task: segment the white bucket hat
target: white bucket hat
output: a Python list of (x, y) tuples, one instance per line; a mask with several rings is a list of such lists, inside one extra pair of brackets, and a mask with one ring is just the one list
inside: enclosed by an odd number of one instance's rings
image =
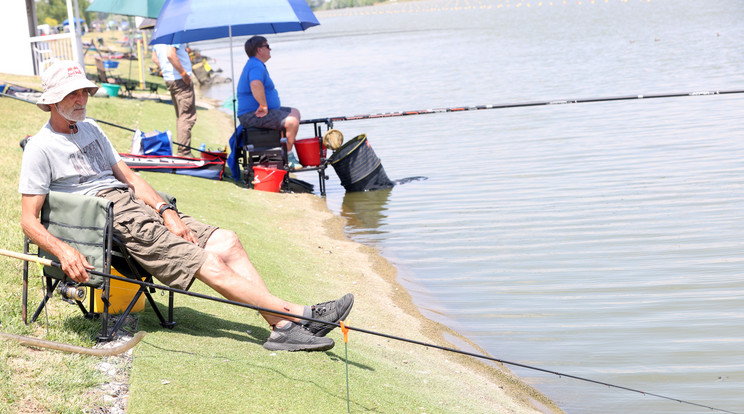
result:
[(42, 75), (42, 84), (43, 92), (36, 104), (41, 109), (46, 112), (50, 112), (50, 105), (58, 103), (66, 97), (71, 92), (81, 89), (86, 89), (91, 96), (95, 94), (99, 87), (86, 78), (85, 72), (79, 63), (72, 61), (57, 61), (44, 71)]

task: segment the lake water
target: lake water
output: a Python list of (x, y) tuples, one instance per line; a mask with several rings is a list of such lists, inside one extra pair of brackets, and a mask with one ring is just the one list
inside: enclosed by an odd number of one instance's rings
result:
[[(744, 94), (527, 107), (340, 122), (334, 124), (348, 139), (365, 132), (391, 179), (423, 175), (429, 178), (378, 192), (345, 195), (333, 170), (329, 167), (327, 206), (348, 219), (347, 232), (355, 240), (375, 247), (400, 270), (400, 279), (424, 314), (469, 337), (495, 357), (733, 411), (744, 412)], [(286, 105), (299, 107), (305, 119), (444, 107), (683, 92), (744, 89), (744, 3), (740, 0), (601, 0), (524, 2), (503, 0), (432, 0), (317, 13), (321, 25), (305, 32), (268, 36), (273, 56), (267, 65)], [(523, 369), (511, 368), (570, 413), (694, 413), (708, 410), (644, 395)], [(224, 41), (195, 44), (229, 75), (229, 53)], [(236, 75), (246, 60), (240, 37), (234, 44)], [(230, 95), (230, 84), (214, 86), (208, 94), (223, 99)], [(307, 173), (302, 178), (317, 184), (317, 174)]]

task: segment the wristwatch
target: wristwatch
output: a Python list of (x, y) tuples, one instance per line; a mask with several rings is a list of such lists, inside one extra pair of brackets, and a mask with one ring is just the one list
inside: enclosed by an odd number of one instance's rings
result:
[(162, 216), (166, 210), (172, 210), (177, 212), (176, 208), (173, 204), (161, 202), (157, 205), (157, 210), (159, 215), (162, 217)]

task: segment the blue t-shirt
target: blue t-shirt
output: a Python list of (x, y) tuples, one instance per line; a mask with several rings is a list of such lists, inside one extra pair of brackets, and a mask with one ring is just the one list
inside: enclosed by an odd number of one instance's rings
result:
[(253, 96), (250, 86), (250, 83), (255, 80), (259, 80), (263, 83), (268, 109), (277, 109), (281, 106), (278, 92), (275, 88), (264, 63), (259, 59), (255, 57), (251, 57), (246, 63), (240, 77), (237, 88), (238, 116), (250, 112), (256, 111), (260, 105)]

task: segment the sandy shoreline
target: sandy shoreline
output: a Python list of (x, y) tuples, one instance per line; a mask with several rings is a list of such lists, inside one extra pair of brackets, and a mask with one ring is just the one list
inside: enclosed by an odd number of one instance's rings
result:
[[(249, 190), (240, 190), (250, 192), (252, 207), (262, 210), (274, 209), (270, 219), (282, 223), (277, 231), (287, 232), (291, 239), (290, 249), (309, 253), (311, 259), (324, 263), (323, 273), (314, 275), (325, 283), (355, 294), (354, 309), (346, 322), (350, 326), (429, 344), (486, 355), (485, 351), (468, 339), (445, 326), (424, 317), (414, 304), (410, 295), (397, 281), (398, 270), (375, 249), (350, 240), (344, 232), (346, 220), (329, 210), (324, 200), (314, 194), (280, 194)], [(561, 409), (552, 401), (525, 383), (502, 365), (464, 355), (359, 332), (351, 331), (349, 335), (351, 351), (363, 355), (371, 351), (383, 355), (401, 368), (401, 375), (422, 377), (422, 382), (436, 389), (443, 387), (451, 396), (453, 388), (461, 391), (457, 394), (463, 400), (477, 401), (475, 407), (490, 407), (481, 412), (516, 413), (562, 413)], [(128, 373), (133, 362), (130, 354), (117, 358), (109, 358), (102, 368), (112, 377), (109, 383), (120, 386), (102, 385), (91, 393), (112, 403), (110, 413), (125, 413), (130, 396)], [(445, 402), (427, 400), (434, 412), (474, 412)], [(356, 381), (363, 381), (360, 376), (355, 376)]]
[[(443, 325), (424, 317), (414, 304), (410, 295), (397, 281), (397, 269), (373, 248), (351, 241), (344, 232), (345, 219), (332, 213), (322, 199), (314, 195), (304, 194), (283, 194), (279, 197), (287, 197), (292, 209), (300, 213), (293, 215), (292, 233), (296, 235), (295, 241), (308, 250), (332, 257), (329, 262), (329, 272), (341, 271), (345, 264), (353, 263), (354, 271), (364, 276), (356, 279), (356, 291), (361, 292), (358, 296), (350, 323), (368, 329), (445, 347), (459, 349), (453, 342), (465, 344), (470, 352), (488, 355), (484, 350), (463, 336)], [(495, 407), (501, 407), (512, 412), (532, 412), (555, 413), (562, 412), (556, 404), (522, 381), (502, 365), (455, 353), (439, 350), (430, 350), (431, 358), (426, 363), (439, 365), (442, 370), (480, 377), (484, 388), (492, 388), (498, 396)], [(365, 340), (378, 341), (390, 347), (390, 341), (375, 337), (365, 337)], [(422, 346), (402, 343), (394, 345), (419, 350)], [(267, 202), (276, 195), (266, 194)], [(480, 389), (474, 396), (484, 392)], [(448, 365), (457, 364), (456, 369)], [(455, 339), (451, 343), (446, 338)]]

